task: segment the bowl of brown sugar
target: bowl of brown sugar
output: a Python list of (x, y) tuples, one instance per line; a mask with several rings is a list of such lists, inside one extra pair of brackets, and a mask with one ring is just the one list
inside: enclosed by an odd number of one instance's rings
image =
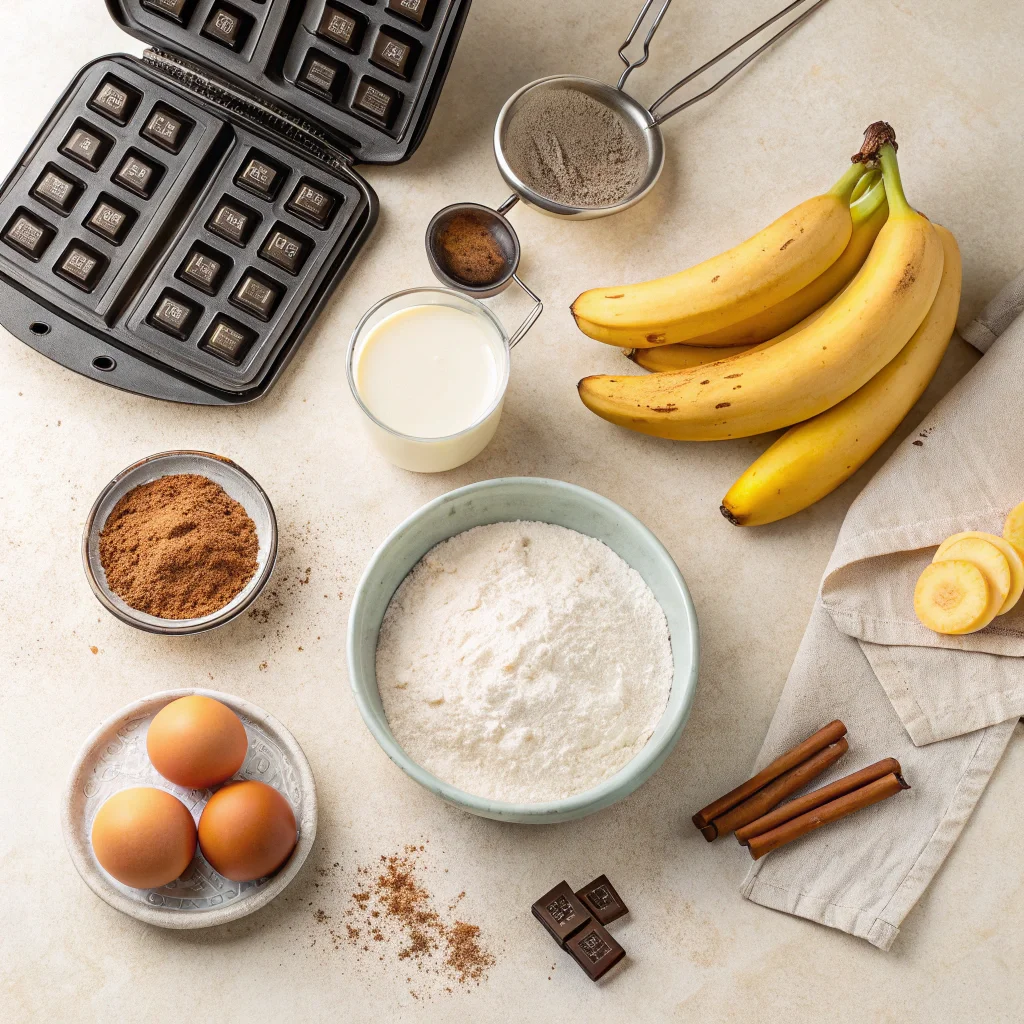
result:
[(101, 492), (88, 515), (83, 541), (83, 558), (88, 581), (101, 604), (121, 621), (150, 632), (173, 635), (198, 633), (220, 626), (240, 614), (255, 600), (272, 574), (277, 554), (277, 526), (274, 510), (264, 490), (250, 474), (228, 459), (199, 451), (177, 451), (155, 454), (124, 469)]

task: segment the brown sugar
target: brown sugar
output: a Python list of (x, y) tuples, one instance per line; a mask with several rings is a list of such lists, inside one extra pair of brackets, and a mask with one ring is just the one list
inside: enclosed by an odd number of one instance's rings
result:
[(255, 525), (243, 507), (212, 480), (197, 474), (169, 475), (134, 488), (118, 501), (107, 519), (100, 536), (99, 551), (108, 586), (131, 607), (160, 618), (176, 620), (203, 617), (221, 609), (243, 590), (257, 570), (258, 541)]
[(505, 255), (489, 228), (487, 220), (477, 213), (466, 211), (455, 215), (440, 234), (438, 241), (447, 265), (445, 269), (451, 276), (464, 283), (474, 286), (482, 286), (495, 281), (501, 276), (506, 263)]

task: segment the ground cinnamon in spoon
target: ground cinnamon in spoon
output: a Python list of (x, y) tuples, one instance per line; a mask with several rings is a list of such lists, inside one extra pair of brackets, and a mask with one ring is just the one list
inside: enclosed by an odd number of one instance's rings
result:
[(245, 587), (257, 570), (258, 541), (255, 525), (242, 506), (212, 480), (197, 474), (169, 475), (134, 488), (118, 501), (107, 519), (100, 536), (99, 551), (108, 586), (131, 607), (161, 618), (179, 620), (206, 616), (224, 607)]
[(473, 211), (465, 211), (455, 215), (440, 234), (438, 242), (447, 264), (446, 269), (450, 276), (472, 286), (482, 286), (495, 281), (501, 277), (506, 264), (506, 257), (498, 242), (493, 235), (485, 218)]

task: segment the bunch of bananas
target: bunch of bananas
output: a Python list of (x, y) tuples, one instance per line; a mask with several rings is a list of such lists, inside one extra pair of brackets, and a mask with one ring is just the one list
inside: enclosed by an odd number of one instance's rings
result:
[(735, 483), (722, 502), (722, 512), (735, 525), (761, 525), (792, 515), (824, 497), (852, 475), (891, 435), (933, 378), (952, 335), (960, 298), (961, 260), (953, 235), (911, 208), (902, 188), (892, 127), (879, 121), (868, 128), (861, 151), (832, 189), (803, 203), (742, 244), (688, 270), (643, 284), (588, 290), (571, 307), (578, 326), (589, 337), (628, 349), (650, 376), (588, 376), (577, 385), (584, 404), (602, 418), (643, 433), (680, 440), (727, 440), (790, 427)]

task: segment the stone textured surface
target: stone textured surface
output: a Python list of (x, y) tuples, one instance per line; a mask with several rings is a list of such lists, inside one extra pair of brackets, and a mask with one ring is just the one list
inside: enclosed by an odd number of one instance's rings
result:
[[(702, 446), (662, 442), (622, 432), (589, 415), (573, 394), (580, 375), (621, 367), (621, 356), (576, 334), (565, 308), (583, 286), (655, 275), (717, 252), (837, 177), (867, 122), (884, 117), (899, 131), (904, 179), (912, 201), (956, 232), (965, 257), (964, 320), (1024, 264), (1021, 27), (1007, 0), (829, 3), (798, 34), (667, 128), (668, 166), (655, 193), (617, 218), (569, 225), (518, 208), (511, 214), (524, 246), (523, 276), (547, 299), (548, 314), (516, 353), (506, 413), (493, 445), (467, 468), (438, 477), (416, 477), (387, 467), (364, 446), (342, 367), (349, 332), (362, 311), (385, 292), (429, 281), (421, 233), (434, 210), (455, 199), (498, 203), (506, 196), (490, 154), (490, 128), (504, 98), (529, 79), (562, 70), (617, 77), (615, 50), (638, 4), (477, 0), (434, 123), (420, 152), (405, 166), (366, 171), (383, 204), (379, 228), (279, 386), (259, 405), (227, 411), (179, 407), (121, 394), (69, 373), (7, 336), (0, 340), (0, 434), (3, 444), (0, 676), (0, 894), (0, 1000), (5, 1020), (181, 1020), (497, 1021), (523, 1019), (845, 1021), (1010, 1020), (1020, 1011), (1019, 966), (1024, 959), (1024, 874), (1018, 854), (1024, 745), (1015, 741), (951, 858), (907, 923), (893, 953), (744, 902), (736, 893), (747, 855), (732, 843), (706, 847), (687, 815), (746, 774), (764, 735), (846, 507), (885, 453), (829, 499), (797, 518), (749, 533), (730, 528), (716, 511), (722, 493), (769, 439)], [(600, 491), (640, 516), (669, 547), (690, 583), (704, 632), (701, 683), (687, 732), (661, 772), (629, 800), (584, 822), (530, 830), (462, 816), (419, 789), (385, 758), (362, 725), (348, 692), (343, 648), (348, 601), (363, 566), (386, 532), (424, 501), (467, 481), (515, 473), (560, 477)], [(88, 731), (122, 704), (159, 689), (192, 685), (223, 689), (252, 700), (283, 720), (304, 747), (318, 781), (321, 809), (317, 848), (294, 886), (266, 910), (237, 924), (189, 936), (155, 931), (101, 904), (78, 878), (60, 840), (59, 803), (66, 772)], [(280, 567), (256, 614), (212, 635), (168, 639), (135, 632), (107, 615), (91, 596), (80, 565), (80, 530), (90, 502), (112, 475), (138, 457), (177, 446), (221, 451), (254, 473), (274, 500), (283, 530)], [(383, 962), (344, 941), (334, 949), (316, 910), (340, 920), (357, 864), (425, 840), (433, 887), (441, 897), (466, 892), (459, 914), (480, 925), (498, 961), (483, 984), (449, 993), (386, 950)], [(142, 50), (113, 24), (99, 0), (4, 0), (0, 52), (0, 166), (10, 166), (73, 72), (101, 53)], [(530, 902), (564, 876), (578, 885), (606, 871), (632, 910), (613, 930), (631, 954), (627, 966), (595, 988), (528, 915)], [(778, 0), (674, 6), (633, 89), (647, 100), (777, 6)], [(973, 357), (956, 341), (923, 407), (969, 368)], [(511, 294), (494, 303), (510, 320), (526, 310)]]

